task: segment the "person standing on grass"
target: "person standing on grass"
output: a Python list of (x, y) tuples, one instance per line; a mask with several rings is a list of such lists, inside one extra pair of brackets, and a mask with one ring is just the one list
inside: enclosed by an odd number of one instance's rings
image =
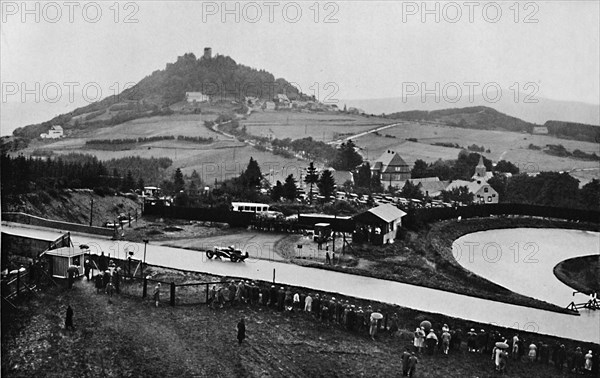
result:
[(516, 333), (513, 337), (512, 342), (512, 352), (511, 350), (512, 357), (514, 360), (518, 359), (519, 351), (519, 338), (517, 334)]
[(529, 351), (528, 355), (530, 362), (535, 362), (537, 353), (537, 347), (535, 343), (531, 343), (529, 346)]
[(65, 324), (65, 329), (74, 329), (73, 322), (73, 310), (69, 304), (66, 311)]
[(240, 346), (245, 338), (245, 332), (246, 330), (244, 318), (241, 318), (237, 325), (237, 338)]
[(103, 272), (108, 268), (108, 263), (107, 258), (103, 251), (102, 250), (101, 254), (98, 259), (98, 269)]
[(90, 279), (90, 272), (91, 266), (89, 260), (86, 260), (84, 264), (84, 274), (88, 282)]
[(414, 333), (414, 346), (417, 353), (421, 353), (423, 346), (425, 337), (425, 333), (423, 327), (417, 327)]
[(235, 302), (238, 303), (238, 304), (243, 302), (244, 298), (244, 294), (243, 281), (240, 281), (237, 286), (236, 288), (235, 295)]
[(74, 272), (71, 270), (69, 270), (68, 273), (68, 288), (71, 289), (73, 288), (74, 280)]
[(155, 302), (155, 306), (158, 307), (159, 307), (160, 293), (161, 283), (159, 282), (155, 287), (154, 291), (153, 296)]
[(435, 350), (435, 348), (438, 343), (438, 338), (433, 329), (434, 328), (431, 328), (427, 336), (425, 341), (427, 349), (429, 355), (433, 355)]
[(326, 257), (326, 265), (331, 265), (331, 259), (329, 253), (330, 252), (326, 252), (325, 259)]
[(566, 360), (567, 353), (566, 352), (566, 348), (564, 344), (561, 344), (556, 354), (555, 366), (557, 370), (562, 371), (563, 366)]
[(312, 293), (308, 293), (310, 294), (306, 296), (305, 301), (304, 311), (310, 313), (312, 312), (312, 301), (313, 303)]
[(414, 352), (413, 351), (409, 359), (408, 360), (408, 376), (410, 377), (414, 377), (416, 373), (416, 367), (418, 363), (418, 360)]
[(102, 272), (100, 272), (100, 273), (96, 275), (94, 279), (95, 281), (95, 287), (97, 291), (97, 294), (100, 293), (103, 287), (103, 281)]
[(113, 281), (116, 294), (120, 294), (121, 268), (119, 267), (115, 269), (113, 276)]
[(572, 371), (576, 373), (580, 372), (583, 365), (584, 356), (582, 352), (581, 347), (577, 347), (573, 357), (572, 364), (573, 362), (573, 367)]
[(446, 355), (448, 355), (450, 345), (451, 337), (451, 333), (450, 335), (449, 329), (448, 329), (443, 332), (441, 337), (442, 341), (442, 345), (443, 353)]
[(300, 309), (301, 311), (300, 304), (300, 297), (299, 293), (295, 292), (293, 296), (293, 308), (299, 311)]
[(375, 337), (377, 333), (378, 320), (375, 317), (373, 313), (370, 316), (370, 324), (369, 333), (371, 337), (372, 340), (375, 341)]
[(112, 297), (115, 289), (114, 290), (114, 286), (112, 282), (109, 282), (106, 287), (106, 293), (110, 296), (108, 297)]
[(591, 375), (592, 369), (592, 361), (593, 357), (592, 350), (589, 350), (587, 354), (585, 356), (585, 360), (584, 369), (587, 374)]
[(401, 356), (402, 367), (403, 371), (403, 376), (408, 376), (409, 368), (409, 360), (411, 356), (410, 350), (411, 349), (407, 346)]

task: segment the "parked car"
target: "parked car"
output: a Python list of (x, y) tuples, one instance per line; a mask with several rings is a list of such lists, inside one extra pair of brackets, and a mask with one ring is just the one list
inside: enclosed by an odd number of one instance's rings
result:
[(216, 246), (211, 250), (207, 250), (206, 254), (209, 259), (212, 259), (213, 257), (222, 258), (227, 258), (234, 262), (238, 261), (242, 262), (249, 257), (248, 251), (244, 254), (240, 249), (236, 249), (232, 246), (226, 247), (220, 247)]

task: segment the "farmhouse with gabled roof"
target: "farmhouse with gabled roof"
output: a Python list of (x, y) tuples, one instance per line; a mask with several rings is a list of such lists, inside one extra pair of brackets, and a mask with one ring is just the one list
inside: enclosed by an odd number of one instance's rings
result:
[(381, 183), (386, 187), (390, 186), (395, 187), (403, 187), (406, 181), (411, 178), (411, 168), (400, 155), (393, 151), (387, 149), (378, 159), (374, 161), (371, 167), (371, 171), (372, 175), (377, 175), (380, 179)]

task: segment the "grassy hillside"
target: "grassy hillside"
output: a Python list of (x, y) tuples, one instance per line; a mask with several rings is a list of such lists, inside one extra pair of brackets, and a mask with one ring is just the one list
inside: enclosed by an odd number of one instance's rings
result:
[(91, 200), (93, 200), (93, 226), (102, 226), (105, 221), (113, 221), (121, 213), (134, 215), (136, 211), (141, 215), (141, 207), (137, 200), (119, 196), (100, 196), (90, 191), (81, 190), (81, 191), (48, 192), (40, 191), (23, 195), (3, 197), (2, 204), (2, 212), (21, 212), (49, 219), (89, 225)]
[[(539, 125), (522, 120), (497, 111), (491, 108), (483, 106), (437, 110), (433, 111), (408, 111), (389, 114), (386, 118), (419, 121), (426, 121), (437, 122), (452, 126), (469, 129), (494, 130), (520, 132), (532, 133), (534, 127)], [(555, 121), (548, 121), (543, 125), (548, 128), (549, 134), (556, 137), (597, 143), (600, 138), (600, 127), (592, 125)]]

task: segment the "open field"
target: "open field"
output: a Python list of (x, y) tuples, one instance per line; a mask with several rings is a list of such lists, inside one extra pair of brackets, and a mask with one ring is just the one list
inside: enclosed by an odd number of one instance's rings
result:
[[(300, 171), (308, 164), (300, 160), (284, 158), (266, 151), (260, 151), (239, 141), (230, 139), (205, 127), (203, 123), (203, 119), (215, 119), (216, 115), (210, 115), (176, 115), (168, 117), (157, 117), (134, 120), (120, 125), (88, 131), (76, 138), (68, 138), (52, 142), (33, 141), (27, 149), (19, 152), (30, 154), (35, 150), (51, 151), (55, 154), (82, 153), (93, 155), (102, 160), (132, 156), (151, 158), (167, 157), (173, 160), (173, 164), (166, 174), (170, 174), (177, 168), (181, 168), (183, 173), (188, 175), (196, 170), (206, 184), (213, 185), (215, 180), (220, 181), (238, 176), (247, 165), (251, 156), (258, 161), (264, 173), (270, 173), (269, 180), (274, 183), (278, 180), (284, 181), (287, 175), (292, 174), (298, 179)], [(156, 136), (162, 135), (211, 137), (216, 140), (209, 145), (177, 140), (164, 140), (125, 147), (121, 150), (97, 150), (85, 145), (85, 140), (96, 139), (119, 139)]]
[[(411, 345), (414, 326), (424, 319), (430, 320), (437, 332), (445, 322), (453, 329), (484, 328), (489, 331), (496, 329), (506, 335), (507, 330), (432, 314), (426, 314), (408, 309), (336, 296), (364, 308), (368, 305), (385, 313), (395, 312), (398, 316), (398, 331), (392, 338), (389, 331), (383, 329), (372, 342), (364, 329), (350, 331), (337, 324), (321, 322), (302, 312), (280, 312), (264, 306), (239, 304), (214, 310), (205, 305), (170, 307), (163, 302), (157, 309), (150, 300), (116, 294), (110, 299), (104, 294), (96, 294), (92, 282), (77, 281), (73, 290), (66, 290), (63, 286), (43, 291), (21, 303), (19, 310), (10, 313), (2, 306), (2, 376), (43, 376), (52, 377), (81, 376), (130, 377), (134, 376), (157, 377), (313, 377), (397, 377), (401, 369), (400, 355), (405, 346)], [(433, 355), (419, 354), (417, 377), (495, 377), (489, 354), (467, 353), (464, 338), (460, 349), (451, 351), (447, 357), (437, 352)], [(540, 378), (572, 376), (567, 371), (558, 372), (551, 363), (528, 363), (523, 359), (510, 360), (504, 377)], [(194, 281), (214, 281), (218, 277), (185, 274), (181, 272), (150, 267), (147, 272), (167, 281), (187, 276)], [(542, 341), (553, 347), (558, 339), (521, 332), (519, 337), (527, 342)], [(246, 340), (238, 346), (235, 326), (242, 316), (246, 320)], [(69, 303), (74, 311), (74, 330), (64, 330), (64, 312)], [(561, 339), (570, 351), (581, 344)]]
[[(553, 156), (540, 151), (527, 149), (530, 143), (542, 147), (548, 144), (562, 144), (567, 150), (572, 151), (576, 149), (589, 153), (599, 153), (598, 144), (578, 141), (554, 138), (550, 136), (498, 131), (475, 130), (413, 122), (387, 129), (382, 131), (380, 136), (373, 134), (368, 134), (355, 140), (356, 144), (360, 146), (367, 146), (369, 158), (376, 158), (388, 149), (396, 151), (411, 165), (418, 158), (430, 163), (438, 159), (456, 159), (460, 149), (429, 145), (438, 142), (455, 143), (463, 147), (475, 144), (491, 150), (483, 155), (495, 162), (504, 159), (512, 162), (525, 172), (551, 171), (565, 171), (578, 170), (570, 173), (583, 181), (588, 181), (592, 178), (600, 178), (600, 172), (598, 162)], [(418, 142), (407, 142), (406, 138), (416, 138)], [(397, 138), (385, 137), (386, 133)]]
[(311, 136), (315, 140), (327, 142), (336, 139), (339, 134), (356, 133), (361, 132), (384, 125), (394, 123), (394, 121), (381, 118), (347, 114), (325, 113), (278, 112), (264, 112), (261, 111), (252, 113), (247, 119), (240, 122), (240, 125), (246, 126), (247, 132), (254, 135), (282, 139), (286, 138), (299, 139)]

